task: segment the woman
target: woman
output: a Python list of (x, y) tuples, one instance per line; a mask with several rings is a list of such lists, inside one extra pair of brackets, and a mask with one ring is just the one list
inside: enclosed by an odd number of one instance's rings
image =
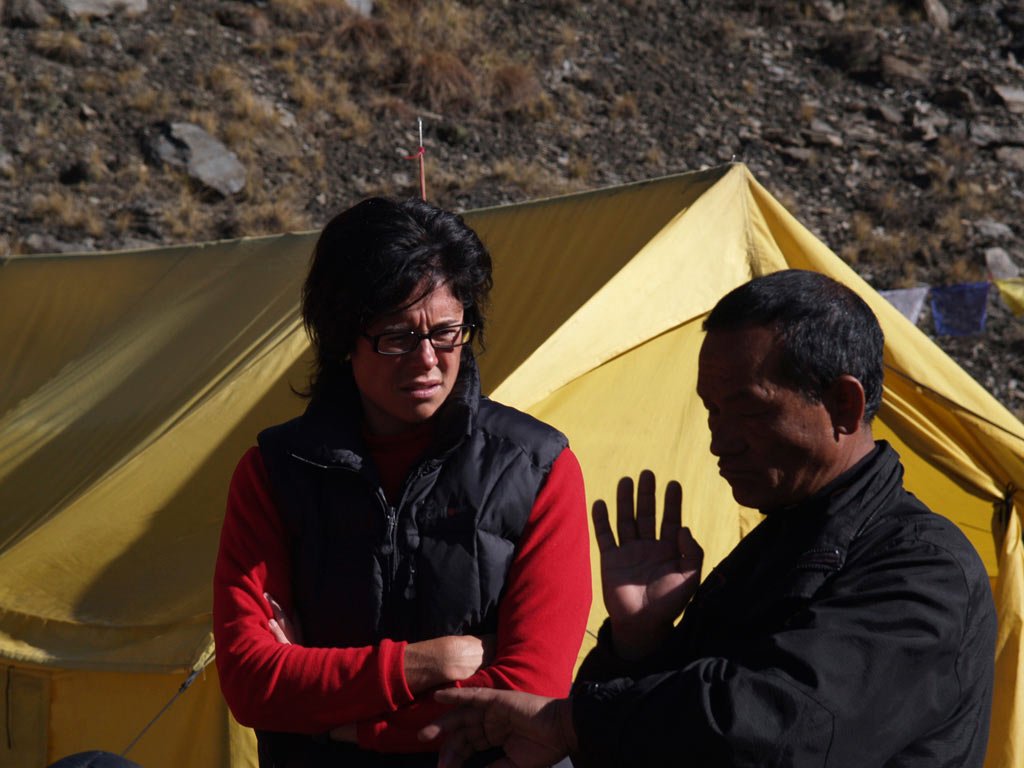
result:
[(482, 337), (491, 275), (490, 256), (474, 232), (457, 216), (421, 202), (372, 198), (334, 217), (318, 240), (303, 291), (302, 315), (317, 355), (308, 408), (301, 417), (264, 431), (242, 459), (232, 479), (214, 582), (214, 627), (221, 687), (236, 720), (257, 730), (261, 766), (434, 765), (437, 746), (418, 742), (416, 732), (441, 713), (429, 692), (451, 684), (519, 689), (554, 697), (567, 694), (590, 604), (589, 548), (581, 470), (563, 435), (532, 418), (482, 397), (471, 342)]

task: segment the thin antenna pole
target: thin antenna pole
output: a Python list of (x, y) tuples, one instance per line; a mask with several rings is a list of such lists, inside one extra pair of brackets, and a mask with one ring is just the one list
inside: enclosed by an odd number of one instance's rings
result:
[(423, 137), (423, 123), (422, 118), (418, 118), (419, 140), (419, 146), (417, 154), (419, 159), (420, 183), (420, 191), (422, 200), (426, 201), (425, 160), (425, 149)]
[(410, 160), (418, 159), (419, 163), (420, 189), (421, 199), (426, 201), (425, 160), (425, 150), (423, 136), (423, 123), (422, 118), (418, 118), (419, 142), (419, 146), (417, 151), (414, 155), (404, 158)]

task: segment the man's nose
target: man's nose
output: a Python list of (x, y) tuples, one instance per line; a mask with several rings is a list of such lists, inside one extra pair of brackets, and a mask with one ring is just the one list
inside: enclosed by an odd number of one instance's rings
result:
[(733, 454), (741, 451), (744, 443), (741, 431), (732, 426), (718, 422), (709, 424), (711, 436), (710, 452), (717, 457)]

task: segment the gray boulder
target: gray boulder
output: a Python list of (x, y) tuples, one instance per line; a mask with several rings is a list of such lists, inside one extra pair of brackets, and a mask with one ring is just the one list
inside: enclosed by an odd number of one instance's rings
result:
[(190, 176), (206, 187), (214, 190), (226, 198), (243, 191), (247, 180), (246, 170), (234, 153), (200, 127), (189, 122), (159, 123), (147, 139), (147, 148), (154, 159), (172, 166), (184, 168)]

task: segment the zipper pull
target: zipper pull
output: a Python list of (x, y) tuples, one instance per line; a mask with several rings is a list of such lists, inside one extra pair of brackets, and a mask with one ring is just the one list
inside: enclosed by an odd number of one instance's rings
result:
[(386, 516), (387, 526), (385, 540), (381, 549), (382, 553), (390, 555), (394, 550), (397, 515), (394, 507), (388, 506), (386, 510)]

